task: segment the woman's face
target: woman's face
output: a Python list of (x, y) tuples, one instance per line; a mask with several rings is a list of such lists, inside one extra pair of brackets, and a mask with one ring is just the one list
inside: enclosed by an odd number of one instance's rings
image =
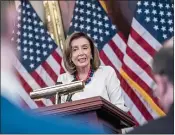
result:
[(83, 37), (79, 37), (81, 38), (75, 39), (71, 42), (72, 52), (72, 60), (76, 67), (77, 68), (83, 68), (87, 66), (90, 66), (90, 60), (92, 57), (90, 45), (89, 41), (85, 38)]

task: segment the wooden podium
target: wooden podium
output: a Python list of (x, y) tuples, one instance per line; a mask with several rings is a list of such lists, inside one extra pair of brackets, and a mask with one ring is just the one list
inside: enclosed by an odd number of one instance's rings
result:
[(124, 128), (130, 127), (135, 125), (134, 120), (126, 113), (120, 109), (103, 98), (98, 96), (98, 97), (89, 98), (81, 100), (74, 101), (52, 106), (40, 108), (35, 110), (40, 115), (51, 115), (64, 117), (65, 119), (68, 118), (74, 119), (77, 122), (81, 124), (90, 125), (96, 125), (101, 128), (99, 129), (106, 133), (111, 133), (115, 134), (117, 133), (121, 133), (121, 129)]

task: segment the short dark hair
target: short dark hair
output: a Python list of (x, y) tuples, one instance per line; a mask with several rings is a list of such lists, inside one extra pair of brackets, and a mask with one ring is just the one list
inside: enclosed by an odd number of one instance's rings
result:
[(162, 75), (166, 75), (170, 82), (174, 85), (174, 47), (164, 47), (160, 49), (155, 55), (153, 59), (153, 72), (156, 74)]

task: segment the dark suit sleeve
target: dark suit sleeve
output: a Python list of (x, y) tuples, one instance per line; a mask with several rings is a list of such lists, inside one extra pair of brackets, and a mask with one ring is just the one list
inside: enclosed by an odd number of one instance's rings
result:
[(142, 126), (136, 128), (127, 134), (173, 134), (174, 132), (173, 116), (172, 118), (170, 117), (162, 117), (160, 118), (159, 118), (155, 120), (150, 121), (146, 124)]

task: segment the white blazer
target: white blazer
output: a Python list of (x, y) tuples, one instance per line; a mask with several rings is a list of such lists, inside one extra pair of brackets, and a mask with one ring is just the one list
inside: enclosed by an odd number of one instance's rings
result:
[[(115, 71), (112, 67), (108, 66), (101, 66), (94, 72), (93, 76), (88, 84), (86, 84), (83, 92), (79, 92), (74, 94), (72, 97), (72, 101), (88, 98), (98, 96), (100, 96), (107, 100), (121, 109), (126, 112), (128, 111), (128, 109), (125, 105), (123, 94), (120, 86), (120, 82), (116, 75)], [(68, 73), (61, 74), (58, 78), (57, 82), (61, 82), (64, 84), (69, 83), (74, 80), (74, 76)], [(62, 99), (62, 103), (66, 102), (66, 100), (67, 96), (63, 96)]]

